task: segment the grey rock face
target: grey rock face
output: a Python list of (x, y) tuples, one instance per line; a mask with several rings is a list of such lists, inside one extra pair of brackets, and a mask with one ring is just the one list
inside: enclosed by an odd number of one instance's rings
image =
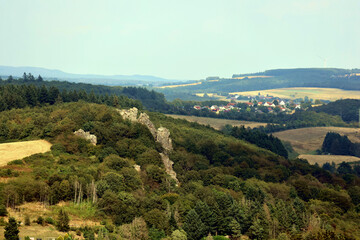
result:
[(161, 127), (157, 129), (156, 141), (159, 142), (166, 151), (169, 152), (173, 150), (172, 143), (172, 141), (170, 137), (170, 132), (167, 128)]
[(92, 144), (96, 146), (97, 142), (97, 137), (89, 132), (86, 132), (82, 129), (80, 129), (76, 131), (75, 130), (74, 134), (79, 137), (90, 141), (91, 143)]
[(173, 162), (169, 159), (169, 154), (173, 149), (172, 145), (172, 141), (170, 137), (170, 131), (163, 127), (156, 129), (154, 125), (150, 120), (148, 115), (145, 113), (141, 113), (138, 117), (138, 109), (134, 107), (128, 110), (117, 110), (123, 118), (131, 121), (140, 123), (146, 126), (149, 130), (153, 136), (156, 141), (160, 143), (164, 150), (160, 155), (162, 160), (164, 164), (166, 173), (170, 175), (176, 182), (178, 184), (179, 182), (176, 176), (176, 172), (172, 169)]
[(131, 121), (137, 121), (138, 109), (135, 107), (132, 108), (127, 110), (117, 110), (124, 119), (127, 119)]
[(154, 125), (150, 120), (148, 115), (145, 113), (141, 113), (138, 119), (136, 120), (140, 123), (146, 126), (150, 131), (154, 138), (156, 138), (157, 133), (156, 129)]

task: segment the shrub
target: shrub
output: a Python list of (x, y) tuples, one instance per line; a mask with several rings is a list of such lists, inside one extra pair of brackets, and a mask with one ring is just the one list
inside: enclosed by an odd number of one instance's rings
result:
[(25, 221), (24, 221), (26, 226), (30, 226), (30, 219), (28, 215), (25, 216)]
[(36, 224), (43, 225), (44, 225), (45, 222), (42, 216), (40, 216), (38, 217), (36, 222), (38, 223)]
[(8, 213), (4, 204), (0, 204), (0, 216), (7, 216)]
[(55, 223), (54, 219), (50, 217), (47, 217), (45, 220), (46, 223), (49, 224), (54, 225)]

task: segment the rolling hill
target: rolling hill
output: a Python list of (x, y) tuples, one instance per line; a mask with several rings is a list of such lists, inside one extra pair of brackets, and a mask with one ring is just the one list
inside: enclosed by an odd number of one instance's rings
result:
[(31, 73), (35, 76), (41, 75), (44, 79), (59, 80), (66, 80), (71, 82), (80, 83), (86, 83), (106, 85), (113, 86), (122, 85), (156, 84), (173, 82), (177, 80), (166, 79), (154, 76), (144, 75), (106, 75), (84, 74), (76, 74), (64, 72), (60, 70), (50, 69), (35, 67), (20, 67), (4, 66), (0, 66), (0, 76), (7, 77), (11, 75), (14, 77), (22, 77), (24, 72)]
[(171, 97), (172, 94), (181, 92), (186, 93), (219, 93), (225, 95), (232, 92), (255, 91), (261, 90), (283, 88), (306, 87), (331, 88), (337, 88), (345, 90), (360, 90), (360, 69), (355, 69), (349, 70), (345, 69), (329, 68), (301, 68), (297, 69), (282, 69), (268, 70), (264, 72), (252, 74), (235, 74), (230, 78), (221, 78), (216, 81), (208, 80), (204, 80), (200, 81), (195, 84), (188, 84), (178, 85), (177, 87), (159, 88), (156, 90), (163, 92), (167, 97)]

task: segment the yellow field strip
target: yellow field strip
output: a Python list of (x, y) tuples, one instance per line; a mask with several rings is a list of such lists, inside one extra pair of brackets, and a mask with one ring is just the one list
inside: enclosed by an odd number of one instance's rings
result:
[(235, 95), (235, 94), (249, 96), (256, 96), (260, 93), (262, 95), (267, 95), (282, 98), (294, 99), (299, 98), (303, 98), (306, 96), (313, 99), (318, 99), (334, 101), (334, 100), (350, 98), (355, 99), (360, 99), (360, 91), (353, 91), (345, 90), (334, 88), (297, 88), (284, 88), (252, 91), (238, 92), (229, 93)]
[(36, 140), (34, 141), (26, 141), (20, 142), (6, 143), (0, 144), (0, 166), (6, 165), (8, 162), (19, 159), (22, 159), (28, 156), (39, 153), (43, 153), (49, 151), (52, 145), (48, 142), (44, 140)]
[(303, 154), (305, 155), (299, 155), (298, 158), (306, 159), (309, 163), (310, 164), (314, 165), (316, 163), (320, 166), (321, 166), (326, 163), (330, 163), (330, 165), (333, 161), (335, 164), (339, 164), (343, 162), (355, 162), (360, 161), (360, 158), (352, 156), (332, 155), (309, 155)]

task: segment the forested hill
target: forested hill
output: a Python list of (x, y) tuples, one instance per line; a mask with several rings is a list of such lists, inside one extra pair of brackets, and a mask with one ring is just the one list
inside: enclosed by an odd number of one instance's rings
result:
[(345, 122), (359, 121), (360, 101), (360, 100), (352, 99), (346, 99), (342, 100), (338, 100), (334, 102), (331, 102), (325, 105), (320, 106), (311, 108), (310, 110), (318, 112), (323, 112), (332, 115), (336, 115), (341, 117)]
[[(0, 114), (1, 131), (0, 138), (3, 141), (45, 138), (53, 144), (51, 152), (35, 155), (20, 161), (14, 161), (9, 165), (18, 167), (5, 167), (0, 173), (13, 178), (0, 185), (0, 204), (16, 207), (25, 202), (42, 202), (53, 205), (61, 201), (69, 202), (68, 210), (81, 208), (83, 213), (79, 217), (86, 217), (95, 221), (104, 222), (104, 226), (74, 229), (87, 234), (93, 234), (103, 228), (110, 240), (115, 236), (124, 239), (180, 239), (199, 240), (209, 235), (228, 235), (235, 239), (244, 234), (253, 239), (322, 239), (321, 236), (328, 235), (336, 239), (359, 239), (360, 181), (358, 169), (350, 174), (333, 173), (299, 160), (289, 160), (245, 142), (223, 134), (208, 127), (171, 118), (159, 113), (149, 113), (151, 121), (158, 127), (166, 127), (170, 132), (174, 148), (169, 155), (181, 184), (177, 185), (166, 173), (160, 154), (162, 150), (146, 126), (123, 119), (115, 108), (103, 105), (80, 102), (75, 103), (63, 103), (41, 107), (9, 110)], [(79, 127), (97, 136), (98, 142), (96, 146), (73, 134)], [(96, 188), (96, 191), (79, 191), (79, 187), (85, 189)], [(74, 196), (81, 194), (74, 203)], [(137, 171), (134, 164), (140, 165)]]
[[(47, 96), (52, 94), (54, 99), (48, 100), (47, 103), (52, 104), (56, 99), (59, 93), (65, 102), (74, 101), (81, 99), (87, 101), (98, 103), (105, 103), (107, 98), (114, 96), (125, 96), (131, 99), (138, 100), (149, 110), (158, 111), (164, 111), (168, 110), (169, 106), (166, 102), (164, 95), (160, 93), (139, 87), (112, 87), (100, 85), (96, 85), (81, 83), (73, 83), (65, 81), (44, 81), (41, 76), (35, 77), (30, 73), (28, 74), (24, 74), (22, 78), (15, 79), (10, 76), (9, 78), (2, 80), (0, 79), (0, 89), (1, 87), (0, 99), (6, 100), (10, 101), (7, 105), (11, 105), (11, 100), (15, 105), (19, 102), (23, 102), (23, 100), (13, 100), (19, 98), (25, 98), (25, 102), (33, 95), (35, 103), (27, 104), (31, 106), (37, 105), (36, 101), (40, 103), (46, 102), (46, 100), (44, 99), (40, 100), (39, 94), (41, 89)], [(50, 91), (51, 90), (53, 92), (48, 94), (44, 91)], [(96, 95), (100, 100), (94, 100)], [(21, 104), (16, 107), (23, 107)]]
[(315, 87), (338, 88), (348, 90), (360, 90), (360, 69), (355, 69), (351, 70), (330, 68), (302, 68), (300, 69), (282, 69), (270, 70), (263, 72), (251, 74), (235, 74), (230, 78), (221, 78), (215, 81), (209, 81), (203, 80), (201, 84), (160, 90), (166, 92), (169, 96), (173, 92), (188, 92), (197, 93), (201, 92), (214, 93), (224, 93), (244, 91), (252, 91), (278, 88), (297, 87)]

